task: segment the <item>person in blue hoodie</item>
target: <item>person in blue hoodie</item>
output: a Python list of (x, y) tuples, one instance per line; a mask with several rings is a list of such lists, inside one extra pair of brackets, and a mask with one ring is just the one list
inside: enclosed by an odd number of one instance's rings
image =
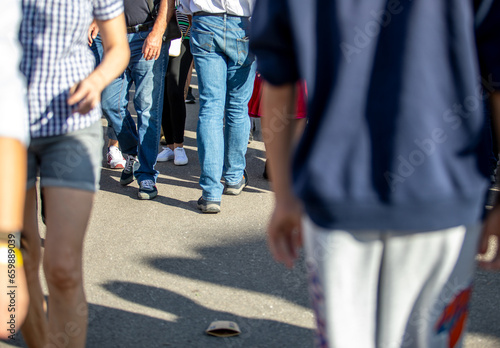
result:
[[(476, 2), (476, 13), (472, 2), (460, 0), (377, 1), (322, 0), (300, 1), (278, 0), (257, 0), (252, 23), (251, 49), (257, 55), (258, 69), (265, 80), (263, 128), (276, 202), (268, 230), (268, 242), (275, 259), (291, 267), (304, 243), (311, 298), (317, 321), (317, 346), (322, 347), (455, 347), (461, 346), (473, 280), (477, 250), (485, 251), (491, 235), (500, 236), (500, 208), (496, 204), (482, 227), (485, 198), (488, 187), (488, 165), (483, 143), (487, 137), (482, 107), (485, 96), (491, 94), (493, 116), (499, 116), (500, 104), (495, 82), (500, 80), (500, 10), (498, 2)], [(292, 157), (290, 117), (293, 113), (294, 82), (303, 77), (309, 88), (308, 123), (300, 143)], [(500, 268), (500, 255), (495, 252), (493, 261), (481, 263), (486, 268)]]

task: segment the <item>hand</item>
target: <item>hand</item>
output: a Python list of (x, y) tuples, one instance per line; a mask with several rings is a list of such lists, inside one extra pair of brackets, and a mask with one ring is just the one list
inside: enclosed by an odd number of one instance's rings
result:
[(146, 60), (158, 59), (160, 55), (163, 42), (163, 32), (158, 33), (153, 30), (149, 34), (144, 42), (142, 50), (143, 55)]
[(69, 105), (79, 104), (77, 110), (75, 111), (81, 114), (85, 114), (89, 112), (99, 104), (101, 96), (101, 93), (104, 88), (104, 83), (100, 82), (98, 75), (100, 74), (96, 74), (97, 70), (95, 70), (93, 74), (89, 75), (89, 77), (74, 85), (70, 90), (70, 96), (67, 101)]
[(91, 23), (91, 24), (88, 31), (88, 42), (89, 46), (92, 46), (93, 40), (95, 39), (99, 32), (99, 28), (95, 20)]
[(484, 254), (487, 252), (490, 239), (490, 236), (496, 236), (496, 244), (494, 252), (494, 258), (490, 261), (485, 261), (479, 262), (479, 266), (484, 269), (489, 270), (500, 270), (500, 258), (499, 247), (498, 243), (500, 238), (500, 206), (498, 203), (489, 213), (484, 223), (482, 236), (480, 242), (480, 248), (479, 253)]
[(301, 225), (302, 213), (302, 207), (300, 203), (296, 198), (287, 199), (286, 203), (277, 203), (268, 227), (268, 243), (270, 250), (276, 261), (283, 263), (289, 268), (292, 268), (295, 260), (297, 259), (299, 250), (302, 245), (302, 229)]

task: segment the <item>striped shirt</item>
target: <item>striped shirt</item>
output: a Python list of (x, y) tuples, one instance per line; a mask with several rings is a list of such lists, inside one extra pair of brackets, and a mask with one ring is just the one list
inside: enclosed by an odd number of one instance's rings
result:
[(178, 20), (179, 27), (183, 35), (183, 39), (190, 39), (190, 24), (189, 19), (187, 15), (182, 13), (177, 10), (176, 9), (177, 22)]
[(31, 137), (35, 138), (59, 135), (85, 128), (99, 120), (101, 116), (101, 110), (100, 105), (84, 115), (76, 113), (77, 106), (69, 106), (67, 101), (71, 87), (88, 76), (93, 71), (95, 63), (93, 55), (87, 44), (87, 31), (94, 17), (99, 20), (108, 20), (114, 18), (123, 12), (123, 1), (119, 0), (22, 0), (23, 19), (21, 25), (20, 40), (24, 50), (21, 65), (21, 71), (26, 76), (28, 84), (28, 107)]

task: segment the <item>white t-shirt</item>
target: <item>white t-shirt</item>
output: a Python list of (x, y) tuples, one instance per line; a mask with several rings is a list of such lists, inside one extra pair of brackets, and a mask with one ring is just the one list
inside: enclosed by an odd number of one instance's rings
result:
[(17, 0), (3, 2), (0, 14), (0, 79), (0, 137), (6, 137), (18, 139), (26, 145), (28, 140), (28, 117), (26, 105), (26, 82), (19, 69), (19, 65), (21, 57), (21, 50), (18, 40), (19, 26), (21, 18), (21, 2)]
[(231, 15), (250, 17), (252, 13), (255, 1), (256, 0), (230, 0), (232, 1), (224, 0), (180, 0), (179, 10), (181, 13), (192, 14), (200, 11), (212, 13), (227, 13)]

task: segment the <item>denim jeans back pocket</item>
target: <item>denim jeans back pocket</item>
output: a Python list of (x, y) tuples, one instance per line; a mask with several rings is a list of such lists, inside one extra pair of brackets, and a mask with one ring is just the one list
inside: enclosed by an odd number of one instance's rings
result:
[(214, 51), (214, 32), (203, 31), (198, 29), (192, 28), (191, 33), (191, 53), (194, 55), (202, 55), (207, 54)]
[(237, 39), (238, 61), (238, 65), (243, 66), (247, 66), (251, 64), (254, 60), (254, 56), (249, 50), (249, 41), (248, 37), (243, 37), (245, 38)]

